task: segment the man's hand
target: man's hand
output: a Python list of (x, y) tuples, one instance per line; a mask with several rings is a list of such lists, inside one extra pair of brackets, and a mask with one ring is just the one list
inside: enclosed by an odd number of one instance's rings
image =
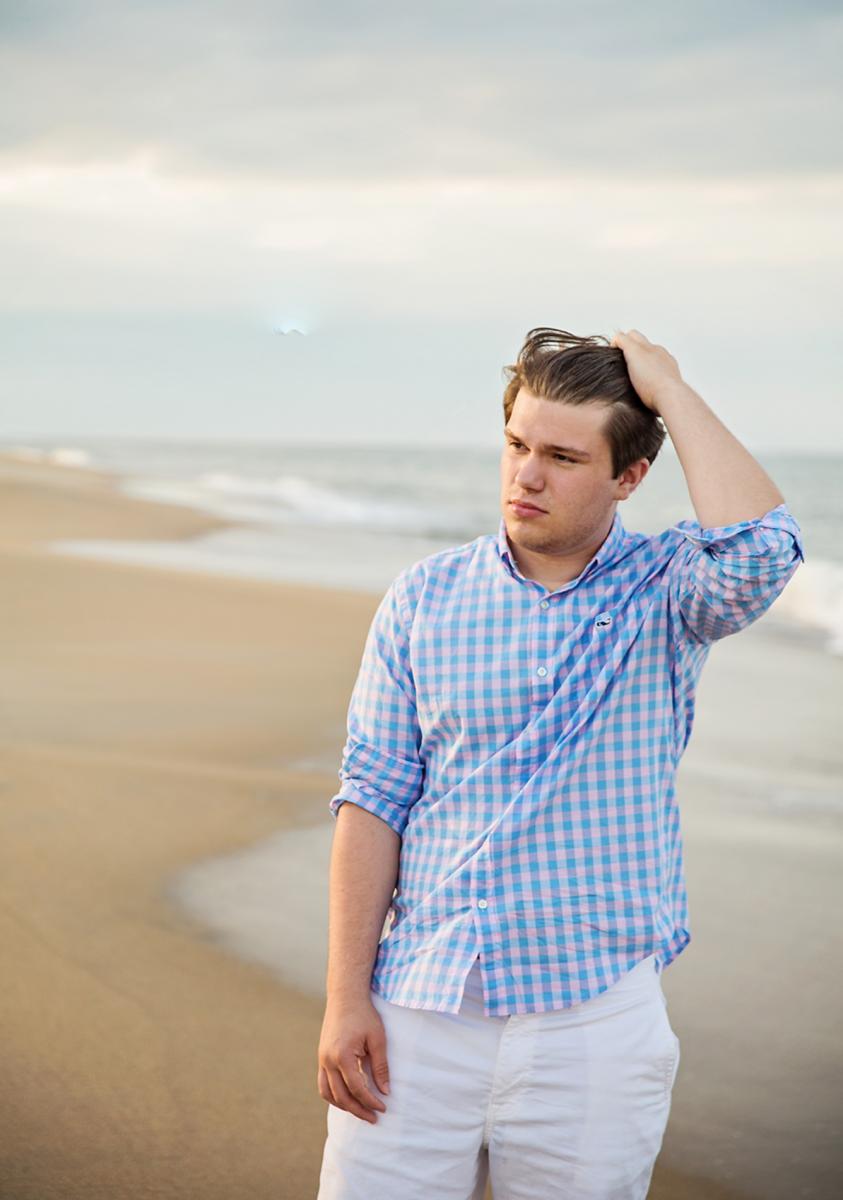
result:
[(381, 1091), (388, 1095), (389, 1085), (385, 1030), (380, 1016), (370, 999), (364, 997), (359, 1000), (335, 999), (329, 998), (323, 1022), (318, 1053), (318, 1090), (323, 1099), (371, 1123), (378, 1121), (372, 1110), (385, 1111), (386, 1105), (369, 1087), (370, 1080), (363, 1068), (364, 1060), (369, 1056), (372, 1079)]
[(632, 385), (644, 404), (661, 418), (675, 448), (686, 479), (698, 521), (706, 529), (756, 519), (785, 501), (784, 497), (766, 471), (714, 413), (699, 394), (682, 379), (677, 362), (664, 347), (651, 343), (640, 331), (633, 329), (624, 333), (616, 330), (610, 344), (622, 349)]
[(676, 360), (664, 347), (651, 343), (639, 330), (631, 329), (625, 333), (617, 330), (609, 344), (622, 350), (632, 385), (645, 406), (659, 414), (659, 396), (676, 388), (687, 386), (683, 380)]

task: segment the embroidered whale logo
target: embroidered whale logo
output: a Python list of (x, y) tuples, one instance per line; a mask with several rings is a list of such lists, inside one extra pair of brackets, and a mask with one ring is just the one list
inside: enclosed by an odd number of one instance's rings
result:
[(613, 619), (611, 614), (607, 612), (602, 612), (597, 617), (595, 621), (595, 627), (602, 627), (611, 625)]

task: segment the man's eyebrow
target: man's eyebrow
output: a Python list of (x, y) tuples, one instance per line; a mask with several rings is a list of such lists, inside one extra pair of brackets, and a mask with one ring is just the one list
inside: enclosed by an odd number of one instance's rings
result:
[[(591, 457), (587, 452), (576, 448), (546, 444), (541, 449), (561, 452), (574, 455), (590, 461)], [(509, 428), (505, 428), (504, 433), (515, 440), (520, 442), (524, 441)]]

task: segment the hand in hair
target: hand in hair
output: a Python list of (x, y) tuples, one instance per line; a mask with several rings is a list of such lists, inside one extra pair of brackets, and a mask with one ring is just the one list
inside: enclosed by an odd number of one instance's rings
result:
[(652, 343), (638, 330), (632, 329), (625, 332), (616, 331), (609, 343), (623, 352), (631, 383), (643, 403), (654, 412), (659, 413), (658, 396), (678, 385), (685, 386), (676, 360), (663, 346)]

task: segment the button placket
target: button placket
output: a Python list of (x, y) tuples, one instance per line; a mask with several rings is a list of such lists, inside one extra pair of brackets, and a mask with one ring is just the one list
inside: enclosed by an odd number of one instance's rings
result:
[(547, 603), (546, 599), (538, 599), (534, 597), (531, 601), (527, 617), (526, 626), (528, 641), (527, 649), (528, 653), (527, 662), (535, 664), (530, 672), (532, 680), (531, 695), (532, 706), (540, 706), (543, 702), (541, 690), (541, 685), (536, 681), (547, 675), (547, 670), (543, 663), (545, 655), (546, 623), (542, 609)]
[[(539, 606), (541, 620), (538, 625), (535, 645), (536, 657), (535, 677), (541, 680), (551, 681), (553, 674), (551, 660), (553, 652), (553, 622), (549, 615), (550, 601), (546, 595), (539, 602)], [(548, 698), (547, 685), (538, 685), (535, 701), (538, 707), (543, 707)]]

